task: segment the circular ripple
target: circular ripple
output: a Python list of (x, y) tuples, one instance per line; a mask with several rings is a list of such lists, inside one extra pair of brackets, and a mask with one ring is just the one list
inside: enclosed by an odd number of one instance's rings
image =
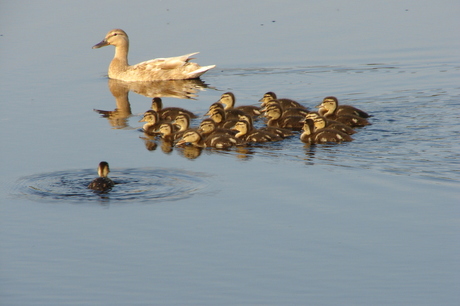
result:
[(94, 201), (98, 202), (105, 201), (140, 202), (158, 202), (178, 200), (190, 197), (203, 189), (207, 186), (206, 175), (202, 173), (198, 173), (178, 170), (144, 168), (140, 169), (135, 168), (115, 169), (111, 171), (110, 178), (114, 181), (115, 185), (109, 193), (99, 193), (87, 188), (88, 184), (96, 177), (94, 169), (62, 171), (32, 175), (19, 179), (12, 194), (38, 201), (54, 201), (89, 202)]

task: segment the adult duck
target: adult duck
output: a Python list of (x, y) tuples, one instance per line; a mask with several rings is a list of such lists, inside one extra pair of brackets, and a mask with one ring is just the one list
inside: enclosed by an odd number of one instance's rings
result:
[(207, 71), (215, 67), (215, 65), (211, 65), (202, 67), (196, 63), (190, 62), (192, 56), (198, 53), (197, 52), (175, 57), (153, 59), (139, 63), (135, 65), (128, 65), (129, 38), (126, 32), (120, 29), (114, 29), (109, 31), (103, 40), (92, 47), (99, 48), (112, 44), (115, 48), (115, 55), (108, 68), (108, 78), (126, 81), (149, 81), (166, 80), (189, 79), (197, 78)]

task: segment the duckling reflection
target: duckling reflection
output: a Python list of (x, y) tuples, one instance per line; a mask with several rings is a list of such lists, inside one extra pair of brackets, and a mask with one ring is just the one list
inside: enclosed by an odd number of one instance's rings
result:
[(106, 192), (110, 191), (113, 187), (114, 183), (111, 179), (107, 177), (110, 171), (108, 163), (104, 161), (100, 161), (98, 168), (98, 173), (99, 177), (93, 180), (88, 186), (88, 188), (94, 190), (102, 192)]

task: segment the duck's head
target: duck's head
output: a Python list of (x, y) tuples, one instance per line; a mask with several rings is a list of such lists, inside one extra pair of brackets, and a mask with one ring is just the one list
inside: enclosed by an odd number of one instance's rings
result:
[(167, 135), (171, 135), (173, 131), (173, 128), (171, 123), (163, 123), (159, 126), (158, 130), (161, 134), (165, 136)]
[(333, 112), (337, 108), (338, 104), (338, 100), (336, 97), (332, 96), (328, 96), (323, 99), (322, 103), (316, 106), (316, 107), (325, 109), (326, 111)]
[(233, 108), (235, 103), (235, 97), (233, 93), (231, 92), (227, 92), (223, 94), (222, 95), (219, 101), (218, 102), (222, 103), (225, 107), (225, 109)]
[(103, 40), (97, 44), (92, 47), (93, 49), (98, 48), (100, 48), (108, 45), (112, 45), (116, 46), (124, 44), (129, 44), (129, 42), (128, 35), (123, 30), (119, 29), (114, 29), (110, 31), (109, 31)]
[(280, 118), (282, 114), (282, 108), (276, 105), (272, 105), (272, 106), (266, 108), (265, 111), (265, 117), (268, 119), (273, 119), (275, 120)]
[(216, 109), (212, 111), (209, 116), (210, 116), (211, 119), (215, 121), (214, 122), (218, 124), (224, 121), (225, 121), (226, 118), (225, 113), (223, 109)]
[(276, 94), (273, 92), (268, 92), (266, 93), (265, 93), (263, 97), (258, 101), (261, 102), (262, 102), (262, 106), (265, 106), (265, 102), (266, 103), (272, 100), (276, 100), (277, 98)]
[(163, 108), (162, 99), (158, 97), (154, 97), (152, 100), (151, 109), (157, 112), (158, 112)]
[(264, 112), (269, 108), (272, 106), (274, 106), (279, 107), (283, 112), (283, 109), (281, 105), (278, 100), (274, 99), (272, 99), (268, 101), (263, 103), (263, 108), (259, 111)]
[(190, 117), (189, 115), (184, 113), (185, 114), (181, 114), (177, 115), (174, 121), (174, 125), (176, 125), (180, 127), (180, 131), (184, 131), (189, 128), (190, 124)]
[(238, 131), (238, 133), (234, 136), (237, 137), (237, 138), (248, 133), (249, 127), (249, 123), (248, 122), (243, 120), (239, 120), (232, 129), (233, 130)]
[(216, 102), (212, 104), (211, 104), (208, 111), (205, 115), (211, 115), (212, 112), (217, 109), (222, 109), (223, 111), (224, 107), (223, 104), (219, 103), (221, 102)]
[(213, 132), (216, 128), (216, 123), (210, 118), (206, 118), (208, 119), (204, 119), (200, 124), (198, 131), (204, 134), (208, 134)]
[(99, 177), (107, 177), (110, 171), (108, 162), (102, 161), (99, 164), (98, 169), (98, 173)]
[(314, 121), (310, 119), (306, 119), (302, 128), (303, 131), (308, 135), (312, 134), (314, 130)]
[(248, 122), (249, 126), (253, 126), (253, 118), (247, 114), (245, 113), (246, 114), (238, 115), (239, 120), (245, 121)]
[(159, 120), (158, 113), (153, 110), (149, 110), (145, 112), (143, 118), (138, 122), (147, 122), (152, 124), (156, 124)]
[(200, 134), (196, 131), (188, 131), (190, 132), (186, 132), (182, 137), (176, 144), (176, 146), (180, 146), (185, 144), (188, 143), (195, 144), (199, 142), (202, 138)]
[(318, 116), (313, 120), (314, 124), (314, 131), (316, 131), (320, 129), (322, 129), (326, 127), (326, 121), (324, 117), (320, 116)]

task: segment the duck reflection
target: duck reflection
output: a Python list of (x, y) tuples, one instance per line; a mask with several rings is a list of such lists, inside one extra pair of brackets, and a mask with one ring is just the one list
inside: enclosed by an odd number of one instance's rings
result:
[(109, 89), (115, 99), (116, 107), (114, 110), (106, 110), (94, 109), (94, 111), (102, 115), (102, 117), (107, 118), (111, 126), (118, 129), (129, 127), (128, 118), (132, 115), (130, 103), (128, 97), (129, 91), (151, 98), (158, 97), (170, 97), (182, 99), (194, 99), (198, 96), (198, 92), (208, 87), (201, 79), (181, 80), (160, 81), (150, 82), (128, 82), (112, 79), (108, 79), (108, 85)]

